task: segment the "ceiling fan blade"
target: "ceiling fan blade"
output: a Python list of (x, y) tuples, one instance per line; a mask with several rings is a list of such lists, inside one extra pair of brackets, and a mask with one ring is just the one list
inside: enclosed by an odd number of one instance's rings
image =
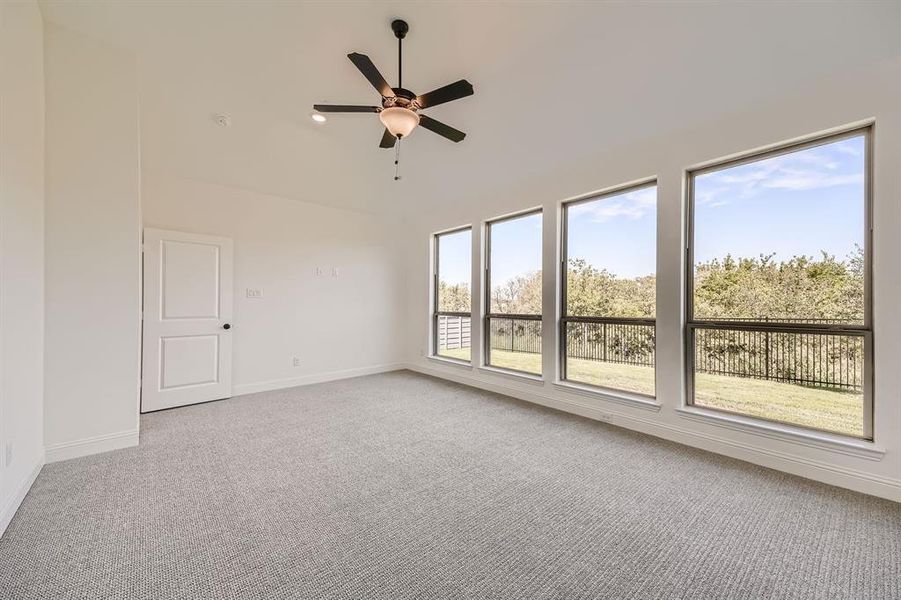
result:
[(379, 146), (381, 148), (391, 148), (395, 146), (397, 140), (395, 136), (390, 133), (386, 127)]
[(424, 115), (420, 115), (420, 125), (425, 128), (454, 142), (457, 143), (463, 140), (466, 135), (465, 133), (436, 120)]
[(349, 53), (348, 57), (367, 79), (383, 97), (394, 97), (394, 93), (384, 78), (372, 62), (368, 56), (357, 53)]
[(317, 104), (313, 106), (314, 110), (325, 113), (364, 113), (379, 112), (379, 108), (375, 106), (342, 105), (327, 105)]
[(437, 89), (418, 97), (417, 102), (421, 108), (427, 108), (468, 96), (474, 94), (473, 85), (464, 79)]

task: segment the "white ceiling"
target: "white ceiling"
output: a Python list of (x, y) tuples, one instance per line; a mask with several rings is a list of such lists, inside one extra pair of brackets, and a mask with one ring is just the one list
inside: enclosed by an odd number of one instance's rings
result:
[[(618, 3), (360, 2), (101, 2), (42, 1), (45, 19), (135, 51), (140, 69), (143, 155), (147, 171), (166, 173), (315, 202), (373, 212), (429, 209), (435, 203), (496, 191), (598, 151), (743, 110), (802, 88), (833, 73), (901, 55), (901, 3)], [(426, 111), (432, 116), (469, 134), (457, 145), (419, 129), (402, 145), (402, 182), (393, 183), (393, 152), (377, 148), (382, 129), (375, 114), (333, 115), (323, 127), (308, 118), (313, 102), (376, 104), (377, 94), (344, 55), (354, 50), (369, 55), (392, 85), (396, 84), (396, 43), (388, 24), (398, 15), (409, 21), (412, 30), (405, 41), (404, 84), (419, 94), (464, 77), (474, 84), (476, 95)], [(233, 125), (226, 130), (213, 124), (211, 113), (229, 114)]]

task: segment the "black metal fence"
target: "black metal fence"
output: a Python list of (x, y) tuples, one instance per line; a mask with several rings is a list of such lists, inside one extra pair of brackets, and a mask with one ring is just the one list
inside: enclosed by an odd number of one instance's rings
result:
[[(695, 372), (776, 381), (859, 392), (864, 388), (864, 340), (862, 336), (816, 332), (789, 332), (694, 328)], [(580, 322), (568, 321), (565, 327), (567, 358), (600, 361), (651, 367), (655, 365), (656, 343), (655, 326), (650, 324), (611, 322)], [(492, 316), (489, 320), (490, 349), (517, 352), (541, 353), (541, 321)], [(835, 321), (803, 320), (807, 323), (829, 324)], [(749, 319), (735, 320), (747, 324), (755, 321)], [(455, 324), (448, 322), (445, 327), (451, 331)]]
[(566, 325), (566, 347), (567, 357), (572, 358), (645, 366), (655, 366), (656, 333), (654, 325), (633, 323), (591, 322), (580, 322), (568, 321)]
[(732, 330), (696, 328), (694, 332), (695, 364), (696, 372), (785, 382), (859, 392), (863, 390), (864, 368), (864, 336), (823, 333)]
[(542, 345), (541, 320), (534, 320), (499, 317), (490, 317), (489, 323), (490, 349), (505, 350), (517, 352), (541, 353)]
[[(567, 327), (567, 357), (646, 366), (655, 366), (655, 325), (623, 323), (602, 323), (568, 322)], [(542, 348), (541, 329), (541, 321), (502, 317), (490, 317), (489, 324), (491, 349), (518, 352), (540, 353)]]

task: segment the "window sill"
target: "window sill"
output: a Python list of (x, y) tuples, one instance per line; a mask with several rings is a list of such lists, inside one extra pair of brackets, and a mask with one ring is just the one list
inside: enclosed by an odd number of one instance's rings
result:
[(762, 421), (751, 417), (721, 413), (717, 411), (691, 406), (676, 409), (679, 416), (689, 419), (735, 430), (800, 444), (817, 448), (821, 448), (871, 460), (881, 460), (887, 451), (872, 442), (845, 437), (840, 435), (808, 430), (798, 427)]
[(426, 359), (439, 363), (468, 370), (473, 370), (473, 365), (469, 362), (457, 359), (450, 358), (437, 355), (427, 355)]
[(655, 399), (631, 395), (627, 393), (619, 393), (615, 391), (589, 386), (561, 380), (554, 382), (554, 386), (560, 390), (592, 398), (614, 402), (647, 410), (659, 411), (663, 405)]
[(479, 371), (496, 375), (500, 375), (508, 378), (533, 384), (544, 385), (544, 379), (542, 376), (518, 371), (483, 365), (478, 368)]

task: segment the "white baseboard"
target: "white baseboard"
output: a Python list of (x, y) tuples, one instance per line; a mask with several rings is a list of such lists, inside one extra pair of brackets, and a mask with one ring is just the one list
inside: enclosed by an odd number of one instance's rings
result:
[(256, 393), (319, 383), (400, 370), (408, 367), (403, 364), (384, 364), (366, 367), (313, 374), (294, 378), (289, 378), (244, 384), (234, 385), (232, 391), (234, 396)]
[(895, 501), (901, 503), (901, 479), (886, 477), (792, 454), (783, 451), (751, 444), (726, 437), (702, 432), (655, 420), (651, 417), (631, 415), (604, 406), (603, 410), (598, 406), (557, 395), (542, 393), (543, 388), (526, 389), (474, 377), (467, 373), (439, 369), (419, 364), (407, 364), (406, 369), (493, 392), (604, 422), (625, 428), (806, 478)]
[(21, 504), (40, 472), (44, 465), (43, 457), (34, 467), (32, 471), (20, 487), (6, 503), (3, 507), (0, 513), (0, 536), (2, 536)]
[(87, 438), (52, 445), (45, 447), (45, 461), (50, 463), (139, 445), (139, 433), (137, 429)]

